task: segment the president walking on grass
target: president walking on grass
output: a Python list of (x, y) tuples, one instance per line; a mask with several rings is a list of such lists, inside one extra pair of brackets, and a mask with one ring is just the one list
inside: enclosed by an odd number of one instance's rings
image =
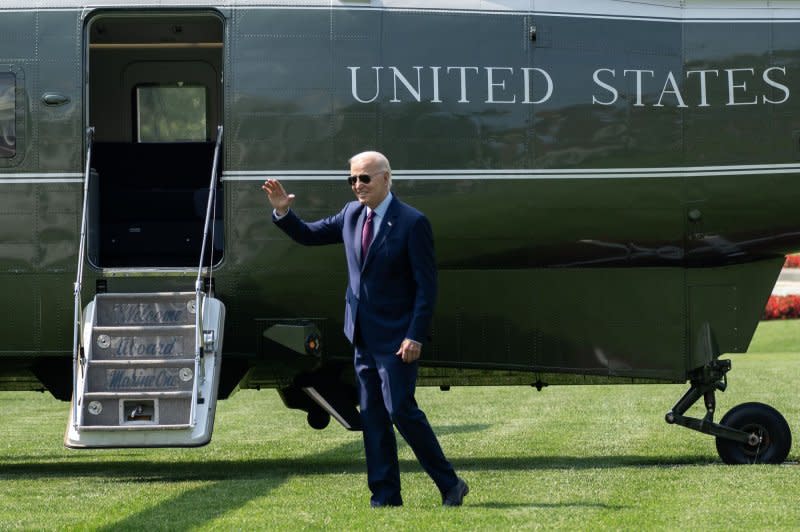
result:
[(439, 489), (444, 506), (460, 506), (469, 487), (456, 473), (444, 454), (425, 415), (418, 407), (414, 397), (419, 358), (428, 334), (436, 297), (437, 284), (431, 225), (423, 214), (391, 194), (391, 170), (388, 159), (379, 152), (364, 152), (351, 157), (349, 184), (356, 198), (335, 215), (315, 222), (305, 223), (290, 209), (295, 196), (287, 193), (278, 180), (267, 180), (262, 187), (273, 209), (273, 222), (297, 242), (305, 245), (344, 244), (349, 276), (345, 305), (344, 332), (355, 348), (354, 363), (359, 386), (360, 408), (371, 498), (372, 507), (403, 505), (394, 425), (412, 449), (420, 463)]

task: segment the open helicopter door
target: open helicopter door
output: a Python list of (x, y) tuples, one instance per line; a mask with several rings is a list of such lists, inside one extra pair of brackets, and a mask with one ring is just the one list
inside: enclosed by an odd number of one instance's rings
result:
[[(73, 399), (64, 444), (73, 448), (175, 446), (196, 446), (208, 443), (212, 433), (220, 371), (225, 307), (213, 294), (213, 273), (222, 256), (220, 158), (223, 135), (222, 122), (224, 16), (212, 9), (170, 10), (171, 9), (104, 9), (87, 14), (86, 37), (88, 123), (84, 195), (74, 307)], [(88, 305), (82, 296), (83, 270), (87, 264), (94, 268), (93, 278), (114, 277), (115, 294), (100, 288)]]

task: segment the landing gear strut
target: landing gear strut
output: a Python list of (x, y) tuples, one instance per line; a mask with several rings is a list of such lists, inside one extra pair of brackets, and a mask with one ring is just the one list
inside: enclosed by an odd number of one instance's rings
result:
[[(716, 390), (723, 391), (727, 388), (726, 374), (731, 368), (731, 361), (717, 359), (690, 374), (690, 388), (666, 415), (667, 423), (680, 425), (701, 432), (715, 436), (718, 453), (723, 461), (728, 464), (768, 463), (773, 464), (782, 463), (788, 455), (791, 447), (791, 433), (787, 422), (779, 412), (770, 406), (759, 403), (744, 403), (733, 408), (716, 424), (713, 419), (716, 407), (715, 394)], [(683, 414), (701, 397), (705, 399), (706, 415), (701, 419), (689, 417)]]

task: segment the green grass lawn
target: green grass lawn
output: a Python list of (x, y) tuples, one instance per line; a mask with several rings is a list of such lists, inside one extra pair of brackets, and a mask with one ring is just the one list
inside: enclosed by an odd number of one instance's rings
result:
[[(472, 488), (463, 508), (443, 509), (437, 492), (404, 443), (400, 447), (404, 508), (370, 510), (361, 437), (333, 425), (320, 432), (307, 427), (303, 413), (284, 409), (275, 391), (243, 391), (219, 405), (215, 436), (210, 446), (196, 449), (74, 451), (62, 447), (68, 405), (38, 393), (6, 392), (0, 398), (0, 529), (101, 529), (114, 530), (239, 529), (333, 529), (467, 530), (556, 528), (572, 530), (617, 529), (759, 530), (800, 529), (798, 445), (793, 448), (786, 465), (726, 466), (719, 460), (711, 437), (665, 423), (663, 417), (687, 387), (683, 385), (549, 387), (540, 393), (529, 387), (454, 388), (446, 393), (433, 389), (419, 389), (418, 397), (451, 460)], [(800, 322), (762, 322), (749, 355), (734, 355), (728, 391), (718, 395), (718, 418), (734, 405), (748, 401), (767, 402), (781, 411), (799, 438)]]

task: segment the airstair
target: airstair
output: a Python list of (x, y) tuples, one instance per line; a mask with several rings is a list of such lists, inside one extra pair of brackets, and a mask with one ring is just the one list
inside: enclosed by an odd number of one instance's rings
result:
[[(84, 310), (84, 355), (78, 372), (77, 386), (66, 443), (71, 447), (191, 446), (208, 443), (212, 432), (220, 365), (221, 335), (224, 318), (224, 306), (216, 298), (202, 297), (201, 307), (203, 328), (202, 335), (197, 335), (196, 320), (198, 310), (194, 292), (174, 293), (100, 294)], [(202, 343), (202, 355), (196, 355), (198, 341)]]
[(204, 291), (202, 264), (212, 217), (213, 193), (222, 132), (219, 128), (199, 268), (194, 292), (99, 293), (81, 310), (81, 285), (85, 245), (86, 208), (91, 152), (91, 130), (89, 130), (86, 181), (84, 188), (84, 220), (82, 226), (77, 280), (75, 284), (75, 335), (73, 365), (73, 397), (64, 445), (73, 448), (197, 446), (208, 443), (212, 435), (221, 362), (225, 307), (220, 301)]

